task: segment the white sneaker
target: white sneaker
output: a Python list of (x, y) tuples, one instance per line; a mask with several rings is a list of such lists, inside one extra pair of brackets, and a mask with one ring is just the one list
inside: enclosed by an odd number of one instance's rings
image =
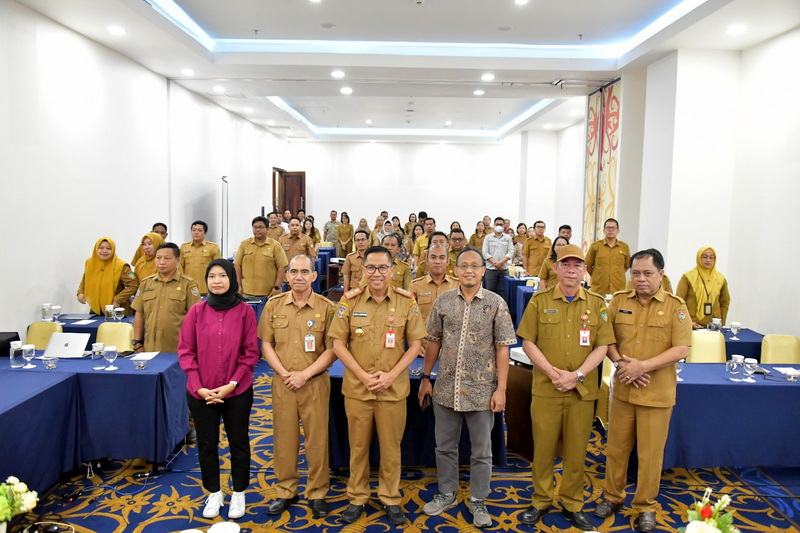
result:
[(228, 519), (237, 519), (242, 517), (245, 513), (246, 501), (244, 492), (233, 492), (231, 497), (231, 501), (228, 514)]
[(218, 516), (220, 507), (223, 505), (224, 500), (224, 496), (222, 491), (217, 491), (219, 492), (210, 493), (207, 498), (203, 512), (203, 516), (206, 518), (213, 518)]
[(485, 501), (477, 499), (471, 499), (469, 503), (469, 508), (473, 515), (473, 525), (478, 528), (482, 528), (491, 526), (492, 520), (486, 508)]
[(432, 500), (423, 507), (423, 512), (427, 515), (432, 516), (436, 516), (447, 510), (452, 508), (458, 505), (455, 492), (451, 493), (437, 493)]

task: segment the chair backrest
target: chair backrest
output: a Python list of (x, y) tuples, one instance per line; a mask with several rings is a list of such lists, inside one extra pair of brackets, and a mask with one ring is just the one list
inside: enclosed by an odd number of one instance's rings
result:
[(323, 241), (320, 243), (320, 247), (324, 248), (328, 247), (326, 248), (334, 247), (334, 243), (329, 241)]
[(99, 327), (97, 333), (97, 342), (101, 342), (108, 346), (116, 346), (119, 352), (132, 350), (132, 341), (134, 338), (134, 329), (132, 324), (125, 322), (103, 322)]
[(62, 332), (63, 330), (61, 325), (54, 322), (43, 322), (34, 322), (29, 325), (26, 338), (26, 344), (33, 344), (37, 350), (45, 350), (49, 341), (51, 334), (57, 332)]
[(697, 330), (692, 331), (692, 345), (686, 361), (692, 363), (724, 363), (726, 360), (725, 339), (722, 333), (717, 331)]
[(800, 364), (800, 338), (790, 335), (768, 334), (762, 339), (761, 356), (761, 363), (768, 364)]
[(522, 270), (520, 266), (512, 265), (511, 264), (508, 268), (507, 275), (511, 277), (515, 277), (517, 271), (521, 271)]

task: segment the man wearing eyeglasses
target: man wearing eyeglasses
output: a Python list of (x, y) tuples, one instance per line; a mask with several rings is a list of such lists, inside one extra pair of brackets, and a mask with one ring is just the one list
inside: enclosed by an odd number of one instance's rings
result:
[(277, 478), (276, 499), (267, 507), (267, 515), (280, 515), (298, 500), (298, 455), (300, 443), (300, 421), (305, 435), (305, 453), (308, 466), (308, 473), (305, 494), (314, 517), (319, 518), (329, 515), (329, 508), (325, 498), (329, 489), (328, 425), (330, 379), (327, 370), (336, 358), (328, 332), (335, 308), (332, 302), (311, 290), (317, 276), (312, 259), (307, 255), (296, 255), (289, 261), (286, 276), (290, 291), (272, 298), (267, 303), (261, 316), (259, 327), (259, 337), (262, 341), (262, 353), (274, 372), (272, 391), (274, 450), (273, 466)]
[(401, 288), (389, 288), (393, 272), (393, 258), (385, 247), (370, 247), (364, 254), (364, 274), (367, 283), (344, 294), (338, 305), (330, 331), (335, 352), (345, 367), (342, 390), (348, 424), (350, 451), (350, 475), (347, 491), (350, 506), (342, 513), (341, 520), (346, 523), (356, 522), (365, 511), (370, 496), (369, 483), (369, 451), (374, 427), (377, 432), (380, 449), (380, 458), (378, 495), (389, 520), (394, 525), (404, 524), (406, 517), (400, 505), (402, 498), (399, 487), (401, 468), (401, 443), (406, 421), (406, 399), (411, 388), (407, 368), (419, 352), (422, 338), (426, 335), (425, 326), (413, 294)]
[[(432, 390), (435, 421), (436, 455), (439, 493), (422, 508), (424, 513), (435, 516), (458, 505), (457, 492), (459, 484), (458, 449), (462, 423), (467, 422), (471, 446), (470, 491), (469, 507), (475, 527), (489, 527), (493, 522), (484, 502), (489, 493), (492, 468), (491, 436), (495, 415), (505, 408), (510, 346), (516, 343), (514, 328), (506, 303), (501, 297), (480, 287), (485, 269), (481, 252), (472, 247), (463, 249), (457, 258), (458, 288), (443, 293), (436, 299), (427, 322), (428, 342), (419, 394), (420, 405)], [(439, 365), (435, 387), (430, 384), (431, 373), (437, 360)]]
[(523, 246), (522, 253), (523, 269), (526, 275), (537, 276), (540, 271), (542, 265), (550, 252), (552, 244), (551, 240), (543, 234), (546, 229), (546, 225), (543, 221), (539, 220), (534, 223), (534, 236), (526, 240)]
[(354, 235), (354, 239), (355, 251), (348, 254), (343, 265), (341, 270), (343, 274), (343, 290), (346, 292), (359, 286), (363, 275), (363, 263), (364, 253), (368, 247), (369, 239), (369, 233), (365, 230), (357, 230)]
[(604, 497), (595, 510), (595, 515), (603, 519), (613, 517), (625, 501), (629, 456), (635, 443), (637, 448), (638, 466), (636, 489), (632, 502), (633, 509), (638, 512), (635, 524), (639, 532), (650, 533), (656, 528), (657, 501), (665, 446), (672, 412), (676, 399), (676, 381), (675, 362), (688, 356), (692, 333), (692, 322), (686, 305), (682, 299), (665, 291), (661, 286), (664, 273), (664, 258), (657, 249), (648, 249), (636, 253), (632, 258), (631, 275), (634, 289), (616, 293), (609, 307), (609, 319), (614, 328), (617, 343), (609, 347), (608, 356), (616, 368), (609, 420), (608, 441), (606, 447), (607, 468)]
[(626, 286), (626, 272), (630, 266), (630, 250), (628, 245), (624, 242), (617, 240), (620, 228), (617, 219), (610, 218), (605, 221), (603, 229), (604, 233), (604, 239), (596, 241), (590, 246), (586, 254), (586, 270), (591, 276), (591, 291), (602, 296), (624, 290)]

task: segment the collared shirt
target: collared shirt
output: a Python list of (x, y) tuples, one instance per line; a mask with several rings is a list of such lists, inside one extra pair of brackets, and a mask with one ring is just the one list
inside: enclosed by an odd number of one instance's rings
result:
[(278, 269), (286, 267), (288, 262), (282, 246), (279, 242), (267, 237), (264, 243), (258, 244), (254, 238), (246, 239), (240, 244), (234, 259), (234, 264), (240, 266), (242, 271), (242, 290), (245, 295), (268, 296), (272, 291), (276, 283)]
[[(293, 301), (293, 295), (290, 291), (269, 299), (262, 313), (258, 329), (259, 337), (263, 342), (272, 343), (282, 365), (289, 371), (301, 371), (312, 365), (324, 351), (333, 347), (332, 339), (327, 335), (335, 308), (334, 303), (322, 296), (312, 292), (308, 300), (301, 308)], [(315, 350), (310, 352), (305, 351), (305, 337), (309, 334), (313, 335), (315, 340)]]
[[(692, 321), (686, 305), (680, 298), (660, 288), (651, 301), (643, 307), (634, 290), (617, 292), (609, 306), (609, 317), (614, 329), (619, 353), (638, 360), (645, 360), (653, 358), (674, 346), (691, 346)], [(650, 381), (647, 387), (637, 388), (623, 384), (614, 384), (614, 397), (637, 405), (653, 407), (669, 407), (675, 405), (676, 393), (676, 373), (674, 364), (650, 372)]]
[(258, 362), (260, 355), (257, 335), (255, 314), (251, 306), (243, 302), (227, 310), (217, 310), (203, 301), (190, 308), (180, 329), (180, 340), (178, 346), (179, 362), (181, 367), (187, 375), (187, 390), (196, 398), (201, 399), (196, 391), (201, 388), (214, 389), (236, 380), (237, 386), (228, 396), (233, 397), (246, 391), (253, 384), (253, 370)]
[(458, 287), (458, 281), (455, 277), (445, 274), (444, 279), (438, 283), (432, 279), (429, 275), (419, 278), (412, 282), (411, 290), (415, 297), (419, 306), (423, 319), (427, 321), (434, 303), (440, 294)]
[(195, 304), (201, 300), (197, 283), (191, 278), (182, 273), (177, 269), (167, 281), (162, 280), (159, 273), (142, 280), (132, 306), (135, 311), (143, 314), (145, 327), (144, 344), (144, 351), (158, 351), (172, 353), (177, 353), (180, 328), (189, 309)]
[[(369, 287), (353, 289), (345, 294), (340, 301), (329, 333), (332, 338), (347, 341), (349, 350), (361, 368), (370, 373), (381, 371), (387, 372), (394, 368), (405, 352), (406, 341), (421, 340), (426, 336), (425, 326), (416, 302), (410, 292), (395, 288), (389, 288), (387, 295), (379, 304), (372, 298)], [(388, 389), (379, 393), (370, 392), (366, 387), (349, 369), (345, 369), (342, 390), (344, 396), (360, 400), (397, 401), (402, 400), (408, 396), (410, 389), (408, 372), (402, 372)], [(390, 330), (395, 333), (395, 348), (385, 348), (385, 334)]]
[(486, 267), (491, 270), (498, 270), (495, 266), (488, 261), (489, 258), (499, 261), (507, 257), (508, 261), (503, 264), (502, 269), (507, 270), (514, 253), (514, 246), (512, 237), (510, 235), (503, 233), (498, 237), (495, 233), (486, 236), (484, 240), (482, 252), (483, 256), (486, 261)]
[(390, 284), (391, 287), (396, 287), (408, 290), (410, 288), (412, 281), (410, 264), (397, 258), (393, 259), (394, 272)]
[(341, 270), (343, 274), (348, 273), (350, 277), (348, 287), (344, 287), (344, 291), (346, 292), (353, 288), (358, 287), (363, 276), (363, 257), (357, 252), (352, 252), (347, 255)]
[(268, 237), (272, 239), (277, 241), (283, 234), (288, 231), (280, 224), (276, 226), (268, 226), (266, 231)]
[[(557, 275), (555, 272), (554, 265), (553, 261), (548, 257), (543, 263), (537, 275), (540, 279), (540, 281), (545, 282), (545, 288), (549, 288), (554, 286), (558, 284), (558, 280)], [(529, 274), (534, 275), (530, 271)]]
[[(539, 349), (553, 366), (571, 372), (577, 370), (587, 357), (597, 346), (614, 344), (615, 340), (613, 330), (608, 320), (605, 301), (598, 295), (581, 288), (571, 303), (566, 299), (559, 285), (534, 294), (527, 306), (516, 335), (536, 344)], [(533, 396), (561, 397), (574, 391), (559, 392), (545, 373), (534, 367)], [(585, 376), (584, 385), (589, 391), (582, 400), (595, 400), (600, 387), (596, 369)], [(589, 345), (580, 346), (580, 331), (583, 327), (589, 329)]]
[(426, 233), (424, 233), (417, 237), (414, 243), (414, 247), (411, 255), (422, 257), (424, 256), (424, 252), (427, 250), (429, 243), (430, 236)]
[(533, 236), (524, 241), (522, 248), (522, 255), (527, 258), (527, 272), (532, 276), (537, 276), (543, 263), (550, 252), (552, 243), (548, 237), (544, 236), (540, 239), (536, 236)]
[(510, 346), (516, 343), (514, 328), (506, 302), (496, 294), (481, 288), (470, 302), (465, 299), (460, 288), (443, 293), (436, 299), (427, 322), (428, 340), (441, 343), (437, 378), (433, 391), (433, 399), (439, 404), (459, 412), (485, 411), (490, 409), (491, 398), (497, 387), (496, 345)]
[(289, 233), (281, 236), (279, 240), (287, 259), (287, 264), (294, 257), (301, 254), (306, 255), (313, 260), (315, 259), (315, 247), (313, 241), (309, 236), (302, 233), (295, 237)]
[(587, 266), (592, 268), (591, 276), (592, 278), (591, 291), (601, 295), (612, 294), (626, 288), (626, 272), (630, 266), (630, 251), (628, 245), (616, 239), (614, 247), (609, 246), (606, 241), (602, 239), (592, 243), (587, 253), (585, 262)]
[(325, 241), (333, 243), (335, 245), (338, 240), (338, 228), (341, 222), (328, 220), (323, 227), (323, 234), (325, 238)]
[(182, 244), (180, 248), (180, 265), (184, 273), (194, 279), (197, 283), (201, 294), (205, 296), (208, 292), (206, 282), (206, 270), (211, 261), (222, 257), (218, 245), (212, 242), (204, 240), (197, 245), (192, 241)]

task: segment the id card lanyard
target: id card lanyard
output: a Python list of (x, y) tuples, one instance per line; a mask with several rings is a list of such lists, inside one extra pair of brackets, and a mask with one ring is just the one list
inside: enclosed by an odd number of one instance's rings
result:
[(581, 320), (583, 324), (579, 332), (579, 345), (586, 347), (591, 346), (590, 330), (587, 325), (589, 317), (587, 313), (581, 314)]
[(309, 330), (307, 335), (305, 336), (304, 341), (305, 352), (315, 352), (316, 350), (315, 341), (315, 337), (310, 329), (314, 326), (315, 321), (310, 319), (307, 323)]
[(394, 330), (394, 325), (395, 319), (394, 315), (389, 315), (387, 319), (388, 325), (388, 329), (385, 333), (384, 338), (384, 347), (388, 349), (394, 349), (396, 346), (396, 334)]

